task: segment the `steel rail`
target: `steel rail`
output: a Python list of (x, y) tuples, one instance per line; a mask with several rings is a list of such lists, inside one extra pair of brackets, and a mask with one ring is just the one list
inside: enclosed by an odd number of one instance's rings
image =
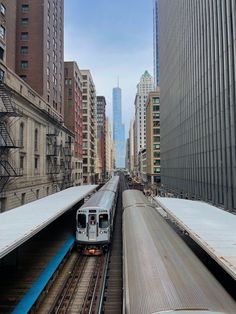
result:
[(77, 261), (74, 266), (71, 274), (68, 279), (64, 284), (58, 297), (53, 304), (50, 311), (48, 312), (51, 314), (58, 314), (62, 309), (64, 306), (63, 313), (67, 313), (66, 312), (69, 306), (74, 292), (80, 279), (87, 261), (87, 257), (83, 256), (79, 256)]

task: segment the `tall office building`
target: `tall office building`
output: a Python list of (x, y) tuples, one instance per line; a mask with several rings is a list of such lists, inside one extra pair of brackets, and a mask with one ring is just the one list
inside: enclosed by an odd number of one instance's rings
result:
[(160, 76), (159, 57), (159, 0), (154, 0), (153, 13), (153, 40), (154, 48), (153, 46), (154, 64), (154, 82), (156, 86), (159, 86), (160, 82)]
[(106, 173), (106, 178), (110, 177), (112, 175), (113, 167), (113, 152), (114, 154), (113, 148), (112, 133), (110, 123), (108, 117), (106, 117), (105, 128), (105, 133), (106, 137), (105, 142), (105, 155)]
[(105, 135), (106, 129), (106, 100), (104, 96), (97, 96), (97, 157), (101, 166), (101, 174), (103, 179), (104, 179), (106, 174), (106, 170), (105, 145), (106, 133)]
[(147, 179), (150, 184), (159, 183), (160, 181), (161, 169), (160, 164), (161, 166), (160, 153), (160, 90), (159, 88), (154, 92), (150, 92), (146, 105), (146, 115), (147, 126), (146, 130), (147, 138), (146, 148), (147, 162)]
[(140, 151), (146, 147), (146, 103), (148, 96), (149, 92), (153, 91), (154, 89), (154, 85), (152, 76), (147, 72), (149, 71), (145, 71), (143, 75), (141, 77), (140, 81), (137, 86), (137, 91), (135, 99), (135, 110), (136, 140), (136, 157), (138, 160), (138, 155)]
[(124, 168), (125, 166), (125, 127), (123, 123), (122, 122), (122, 110), (121, 93), (121, 89), (118, 87), (114, 88), (113, 89), (113, 140), (115, 148), (115, 167), (118, 168)]
[(64, 113), (64, 97), (63, 93), (64, 79), (64, 37), (63, 33), (64, 25), (64, 0), (39, 0), (35, 1), (23, 0), (17, 0), (17, 7), (16, 34), (16, 73), (24, 80), (58, 112), (62, 117)]
[(235, 1), (213, 1), (205, 0), (197, 1), (175, 0), (159, 0), (160, 22), (161, 108), (161, 135), (162, 183), (180, 195), (190, 198), (199, 198), (223, 207), (228, 210), (236, 210), (236, 152), (235, 145), (236, 123), (236, 92), (235, 87), (236, 69), (235, 64), (236, 48), (235, 44), (236, 33), (235, 22), (236, 18)]
[(73, 132), (75, 136), (74, 141), (74, 147), (73, 162), (74, 166), (73, 173), (73, 177), (74, 185), (80, 185), (83, 183), (82, 172), (82, 166), (83, 156), (82, 152), (83, 136), (83, 120), (82, 89), (82, 75), (76, 62), (71, 61), (67, 62), (64, 62), (64, 74), (65, 78), (64, 85), (64, 100), (65, 98), (64, 106), (64, 110), (65, 114), (64, 121), (66, 127)]
[(132, 174), (134, 170), (134, 156), (135, 152), (134, 141), (134, 125), (135, 121), (134, 119), (130, 122), (129, 135), (129, 155), (128, 160), (129, 158), (129, 170)]
[(4, 62), (11, 70), (15, 71), (15, 64), (16, 42), (16, 0), (8, 1), (6, 0), (2, 0), (0, 4), (0, 60)]
[(96, 92), (95, 87), (92, 76), (89, 70), (81, 70), (83, 83), (82, 97), (83, 107), (83, 182), (86, 184), (95, 184), (95, 173), (96, 151), (96, 140), (97, 136), (96, 121)]

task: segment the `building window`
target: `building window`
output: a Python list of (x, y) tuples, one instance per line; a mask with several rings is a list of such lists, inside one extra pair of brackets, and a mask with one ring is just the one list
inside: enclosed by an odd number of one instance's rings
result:
[(27, 80), (27, 76), (25, 75), (20, 75), (20, 78), (25, 81)]
[(21, 40), (28, 40), (29, 36), (28, 37), (28, 32), (21, 32)]
[(37, 189), (36, 192), (36, 198), (39, 199), (39, 189)]
[(159, 174), (160, 172), (160, 167), (154, 167), (154, 172), (155, 174)]
[(19, 133), (19, 137), (20, 145), (22, 148), (24, 145), (24, 125), (23, 121), (20, 125)]
[(6, 13), (6, 9), (5, 6), (1, 3), (0, 7), (1, 13), (4, 17)]
[(0, 198), (0, 212), (4, 212), (6, 209), (6, 202), (7, 198), (3, 197), (5, 198)]
[(4, 58), (4, 50), (1, 46), (0, 48), (0, 59), (3, 60)]
[(1, 39), (5, 39), (5, 29), (1, 24), (0, 29), (0, 37)]
[(34, 138), (34, 147), (37, 152), (38, 149), (38, 129), (35, 129)]
[(21, 69), (27, 69), (28, 67), (28, 61), (21, 61)]
[(21, 205), (24, 205), (25, 203), (26, 193), (22, 193), (21, 196)]
[(22, 169), (23, 171), (24, 167), (24, 157), (22, 154), (20, 157), (20, 166), (19, 164), (20, 169)]
[(0, 82), (3, 82), (4, 80), (5, 73), (1, 68), (0, 70)]
[(29, 11), (29, 5), (27, 4), (22, 4), (21, 6), (21, 10), (24, 14), (25, 13)]
[(28, 26), (28, 18), (22, 18), (21, 21), (21, 25), (24, 27)]
[(26, 46), (21, 46), (21, 51), (20, 49), (21, 54), (25, 54), (23, 55), (28, 54), (28, 47)]
[(34, 166), (35, 170), (38, 170), (39, 162), (39, 158), (37, 157), (35, 157), (35, 166), (34, 164), (35, 168)]
[(158, 105), (154, 105), (153, 107), (153, 111), (159, 111), (160, 110), (160, 106)]

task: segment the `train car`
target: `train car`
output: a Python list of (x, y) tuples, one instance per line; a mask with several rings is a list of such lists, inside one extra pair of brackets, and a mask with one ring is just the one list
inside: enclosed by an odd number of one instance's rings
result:
[(81, 207), (78, 210), (76, 216), (76, 240), (78, 248), (81, 251), (86, 255), (100, 255), (108, 250), (111, 239), (113, 228), (113, 224), (116, 206), (118, 192), (119, 176), (115, 176), (105, 184), (99, 191), (92, 195), (90, 199)]
[(149, 202), (142, 192), (135, 190), (125, 190), (123, 194), (123, 289), (123, 313), (130, 314), (143, 313), (141, 314), (167, 313), (196, 314), (225, 313), (236, 314), (236, 303), (233, 299), (213, 276), (185, 243), (157, 211)]

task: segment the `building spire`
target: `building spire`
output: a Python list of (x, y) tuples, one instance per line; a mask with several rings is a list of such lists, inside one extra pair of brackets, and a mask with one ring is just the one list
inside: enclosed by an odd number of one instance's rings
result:
[(119, 87), (119, 75), (117, 78), (117, 87)]

